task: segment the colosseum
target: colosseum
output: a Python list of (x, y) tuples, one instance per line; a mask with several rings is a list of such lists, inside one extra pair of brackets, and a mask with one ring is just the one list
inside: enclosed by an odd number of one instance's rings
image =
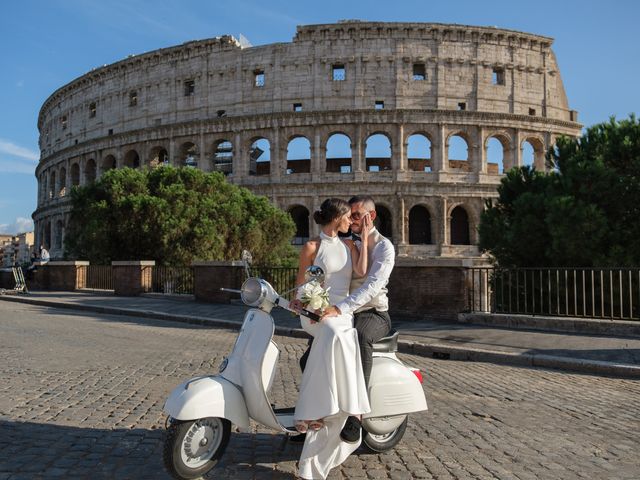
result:
[(544, 155), (559, 135), (578, 136), (581, 130), (576, 111), (570, 110), (550, 37), (503, 29), (449, 24), (364, 22), (352, 20), (332, 24), (299, 26), (292, 42), (255, 46), (226, 35), (136, 55), (93, 70), (56, 90), (43, 104), (38, 119), (41, 159), (36, 169), (39, 205), (33, 215), (38, 242), (50, 246), (53, 259), (63, 256), (64, 233), (70, 209), (68, 193), (73, 186), (91, 182), (108, 169), (166, 164), (223, 172), (230, 181), (265, 196), (291, 214), (297, 226), (295, 245), (317, 232), (309, 215), (329, 196), (347, 197), (356, 193), (369, 193), (378, 201), (378, 228), (395, 243), (399, 257), (418, 262), (472, 264), (479, 261), (477, 226), (486, 199), (494, 197), (503, 172), (516, 165), (531, 164), (542, 171), (546, 168)]

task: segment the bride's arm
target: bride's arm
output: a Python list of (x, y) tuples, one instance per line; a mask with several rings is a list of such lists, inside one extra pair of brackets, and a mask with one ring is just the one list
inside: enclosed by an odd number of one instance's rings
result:
[(367, 251), (366, 244), (363, 245), (360, 250), (358, 248), (353, 240), (343, 240), (351, 252), (352, 262), (352, 267), (354, 276), (358, 277), (362, 277), (366, 275), (367, 265)]
[[(308, 267), (312, 265), (315, 259), (318, 247), (318, 243), (315, 238), (306, 242), (301, 249), (299, 257), (299, 267), (296, 279), (296, 285), (301, 285), (306, 281), (305, 277), (305, 273)], [(290, 302), (290, 307), (296, 309), (297, 306), (300, 310), (303, 306), (295, 294), (293, 302)]]

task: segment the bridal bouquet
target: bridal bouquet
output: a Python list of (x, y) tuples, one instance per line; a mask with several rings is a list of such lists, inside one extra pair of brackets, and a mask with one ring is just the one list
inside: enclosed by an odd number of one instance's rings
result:
[(313, 311), (318, 310), (323, 310), (330, 305), (328, 293), (330, 289), (330, 287), (326, 289), (317, 281), (313, 281), (306, 284), (301, 287), (301, 295), (300, 299), (304, 305), (305, 309)]

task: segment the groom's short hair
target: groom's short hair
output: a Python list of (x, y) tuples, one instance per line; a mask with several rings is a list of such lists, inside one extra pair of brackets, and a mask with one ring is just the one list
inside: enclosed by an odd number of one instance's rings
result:
[(351, 206), (358, 203), (363, 203), (363, 206), (368, 210), (375, 210), (375, 203), (372, 197), (368, 195), (357, 195), (352, 197), (348, 202)]

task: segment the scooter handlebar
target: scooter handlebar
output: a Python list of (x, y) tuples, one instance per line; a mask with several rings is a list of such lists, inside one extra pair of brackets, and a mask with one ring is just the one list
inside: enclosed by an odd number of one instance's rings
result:
[(313, 312), (303, 309), (299, 312), (295, 311), (289, 307), (289, 301), (283, 297), (279, 297), (276, 303), (278, 306), (294, 313), (299, 313), (312, 320), (318, 322), (322, 317), (317, 314)]

